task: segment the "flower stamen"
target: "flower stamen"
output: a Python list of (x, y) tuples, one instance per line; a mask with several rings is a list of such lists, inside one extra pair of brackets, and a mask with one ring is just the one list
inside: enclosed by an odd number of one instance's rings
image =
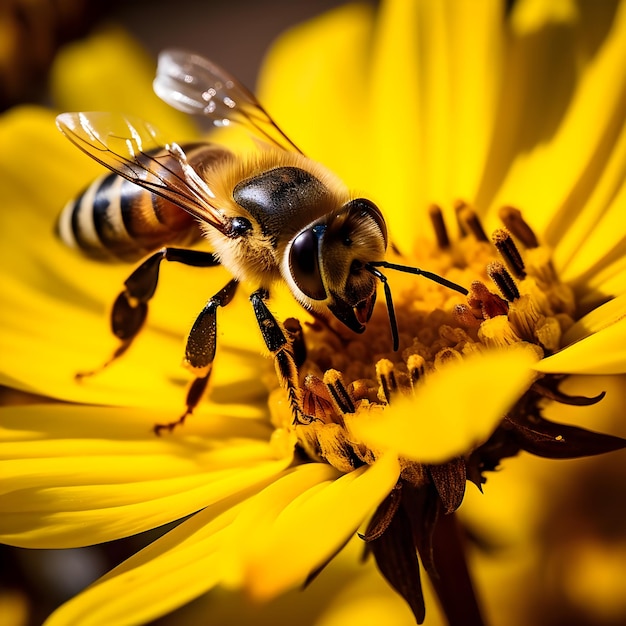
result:
[(443, 217), (443, 213), (440, 207), (435, 204), (431, 204), (428, 209), (428, 212), (436, 239), (438, 248), (442, 250), (447, 250), (450, 246), (450, 240), (448, 234), (446, 225)]
[(411, 354), (407, 360), (407, 365), (411, 386), (414, 391), (419, 382), (423, 379), (425, 372), (425, 360), (420, 354)]
[(354, 401), (350, 395), (343, 379), (343, 375), (338, 371), (333, 369), (325, 372), (323, 381), (329, 391), (338, 411), (337, 420), (343, 422), (342, 414), (351, 413), (355, 413), (355, 406)]
[(398, 386), (394, 370), (394, 364), (388, 359), (381, 359), (376, 364), (376, 376), (380, 386), (380, 395), (382, 400), (388, 404), (390, 404), (392, 394), (396, 392), (398, 388)]
[(467, 236), (468, 232), (466, 226), (464, 222), (460, 216), (462, 211), (467, 207), (467, 203), (461, 199), (457, 199), (453, 204), (453, 206), (455, 213), (460, 237), (463, 238)]
[(538, 240), (532, 229), (523, 218), (520, 210), (511, 206), (503, 206), (499, 211), (499, 218), (510, 232), (528, 249), (540, 247)]
[(513, 278), (503, 264), (498, 261), (493, 261), (487, 267), (487, 273), (496, 285), (505, 299), (510, 302), (512, 302), (520, 297), (519, 290)]
[(526, 274), (524, 262), (518, 249), (509, 232), (504, 229), (496, 229), (492, 236), (492, 240), (496, 248), (504, 260), (508, 268), (516, 278), (521, 279), (525, 278)]
[(471, 233), (477, 241), (487, 242), (488, 238), (477, 215), (474, 210), (467, 206), (462, 206), (458, 212), (458, 217), (461, 224), (465, 227), (464, 231)]

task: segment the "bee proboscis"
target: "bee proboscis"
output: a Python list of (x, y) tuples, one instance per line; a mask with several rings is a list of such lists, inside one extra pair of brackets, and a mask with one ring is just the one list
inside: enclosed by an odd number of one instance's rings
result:
[[(274, 359), (280, 382), (287, 392), (296, 424), (307, 424), (313, 419), (302, 411), (297, 364), (288, 334), (266, 305), (273, 284), (283, 282), (302, 306), (320, 319), (336, 319), (351, 331), (362, 334), (372, 314), (379, 282), (383, 282), (394, 350), (398, 348), (398, 333), (390, 287), (380, 267), (422, 275), (463, 293), (468, 290), (434, 274), (383, 260), (389, 240), (382, 211), (370, 200), (352, 196), (344, 184), (324, 166), (306, 157), (276, 124), (250, 91), (224, 70), (201, 56), (173, 49), (160, 54), (154, 88), (157, 94), (174, 108), (208, 118), (216, 127), (240, 123), (264, 143), (257, 151), (243, 157), (208, 141), (181, 145), (162, 137), (154, 127), (143, 120), (112, 113), (63, 113), (57, 117), (57, 126), (73, 143), (112, 172), (95, 181), (81, 196), (67, 205), (59, 218), (58, 231), (63, 241), (96, 258), (133, 261), (145, 258), (131, 274), (113, 306), (110, 323), (121, 344), (104, 366), (124, 353), (144, 325), (150, 300), (156, 290), (160, 263), (165, 260), (203, 267), (223, 265), (234, 277), (209, 299), (195, 321), (187, 339), (184, 362), (195, 376), (187, 394), (186, 410), (178, 420), (155, 426), (155, 433), (181, 424), (197, 405), (208, 384), (216, 349), (216, 311), (230, 302), (240, 281), (259, 285), (250, 297), (264, 342)], [(185, 247), (205, 237), (213, 252)]]

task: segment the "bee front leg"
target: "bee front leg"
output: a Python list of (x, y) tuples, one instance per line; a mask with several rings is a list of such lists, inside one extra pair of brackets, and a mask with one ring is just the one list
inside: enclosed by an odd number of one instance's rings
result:
[(283, 328), (277, 321), (264, 302), (269, 295), (266, 289), (258, 289), (250, 297), (258, 324), (266, 346), (273, 356), (278, 377), (282, 387), (286, 390), (290, 405), (294, 418), (293, 424), (310, 424), (315, 418), (306, 414), (303, 410), (297, 365), (292, 343), (287, 336)]
[(182, 425), (187, 417), (191, 414), (205, 392), (209, 381), (216, 349), (217, 337), (217, 309), (227, 305), (232, 299), (239, 283), (233, 278), (226, 286), (209, 299), (194, 323), (187, 340), (184, 363), (196, 376), (188, 390), (186, 400), (186, 410), (177, 420), (167, 423), (154, 425), (155, 434), (160, 435), (162, 430), (172, 431), (177, 425)]
[(111, 356), (99, 367), (89, 371), (80, 372), (75, 375), (77, 380), (93, 375), (103, 370), (125, 353), (142, 328), (148, 313), (148, 302), (154, 295), (158, 282), (160, 265), (162, 261), (169, 261), (182, 263), (189, 266), (208, 267), (220, 265), (212, 253), (202, 251), (165, 247), (153, 254), (142, 262), (125, 281), (125, 288), (118, 296), (113, 304), (110, 321), (113, 334), (119, 339), (120, 343)]

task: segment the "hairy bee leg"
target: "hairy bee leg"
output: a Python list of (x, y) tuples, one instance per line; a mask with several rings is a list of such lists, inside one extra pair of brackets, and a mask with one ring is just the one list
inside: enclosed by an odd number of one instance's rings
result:
[(304, 364), (307, 358), (307, 349), (301, 324), (296, 318), (288, 318), (283, 322), (283, 326), (288, 336), (291, 343), (294, 356), (294, 360), (295, 364), (298, 369)]
[(265, 301), (269, 295), (266, 289), (258, 289), (250, 297), (258, 324), (266, 346), (273, 356), (278, 377), (281, 384), (286, 391), (294, 418), (293, 424), (310, 424), (315, 418), (306, 414), (303, 409), (300, 388), (298, 380), (298, 369), (292, 343), (281, 326), (267, 307)]
[(216, 350), (217, 336), (217, 309), (230, 303), (236, 291), (238, 284), (237, 279), (232, 279), (222, 289), (209, 299), (195, 321), (189, 334), (186, 345), (184, 363), (197, 377), (192, 381), (187, 393), (185, 411), (177, 420), (167, 423), (154, 425), (153, 429), (156, 435), (160, 435), (163, 430), (171, 431), (177, 426), (183, 424), (185, 420), (193, 411), (205, 392), (208, 385)]
[(103, 370), (125, 353), (142, 328), (148, 313), (148, 302), (154, 295), (158, 282), (160, 265), (162, 261), (178, 262), (189, 266), (202, 267), (212, 267), (220, 264), (212, 253), (202, 251), (178, 248), (165, 247), (156, 252), (142, 262), (125, 281), (125, 289), (118, 296), (113, 304), (110, 321), (112, 332), (121, 342), (111, 356), (99, 367), (89, 371), (80, 372), (75, 375), (77, 380), (96, 374)]

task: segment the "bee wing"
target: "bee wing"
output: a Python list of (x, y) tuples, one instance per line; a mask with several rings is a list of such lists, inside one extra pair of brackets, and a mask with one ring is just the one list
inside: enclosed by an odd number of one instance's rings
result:
[(155, 93), (168, 104), (181, 111), (206, 117), (217, 127), (227, 126), (233, 123), (241, 124), (253, 133), (283, 150), (301, 152), (297, 147), (278, 126), (250, 91), (241, 83), (222, 68), (202, 56), (179, 50), (165, 50), (159, 54), (157, 73), (153, 86)]
[(94, 159), (114, 172), (154, 193), (176, 204), (186, 211), (225, 234), (229, 232), (229, 221), (215, 204), (213, 192), (188, 162), (186, 155), (178, 144), (165, 141), (156, 128), (140, 119), (113, 113), (95, 112), (61, 113), (56, 119), (57, 128), (79, 148)]

